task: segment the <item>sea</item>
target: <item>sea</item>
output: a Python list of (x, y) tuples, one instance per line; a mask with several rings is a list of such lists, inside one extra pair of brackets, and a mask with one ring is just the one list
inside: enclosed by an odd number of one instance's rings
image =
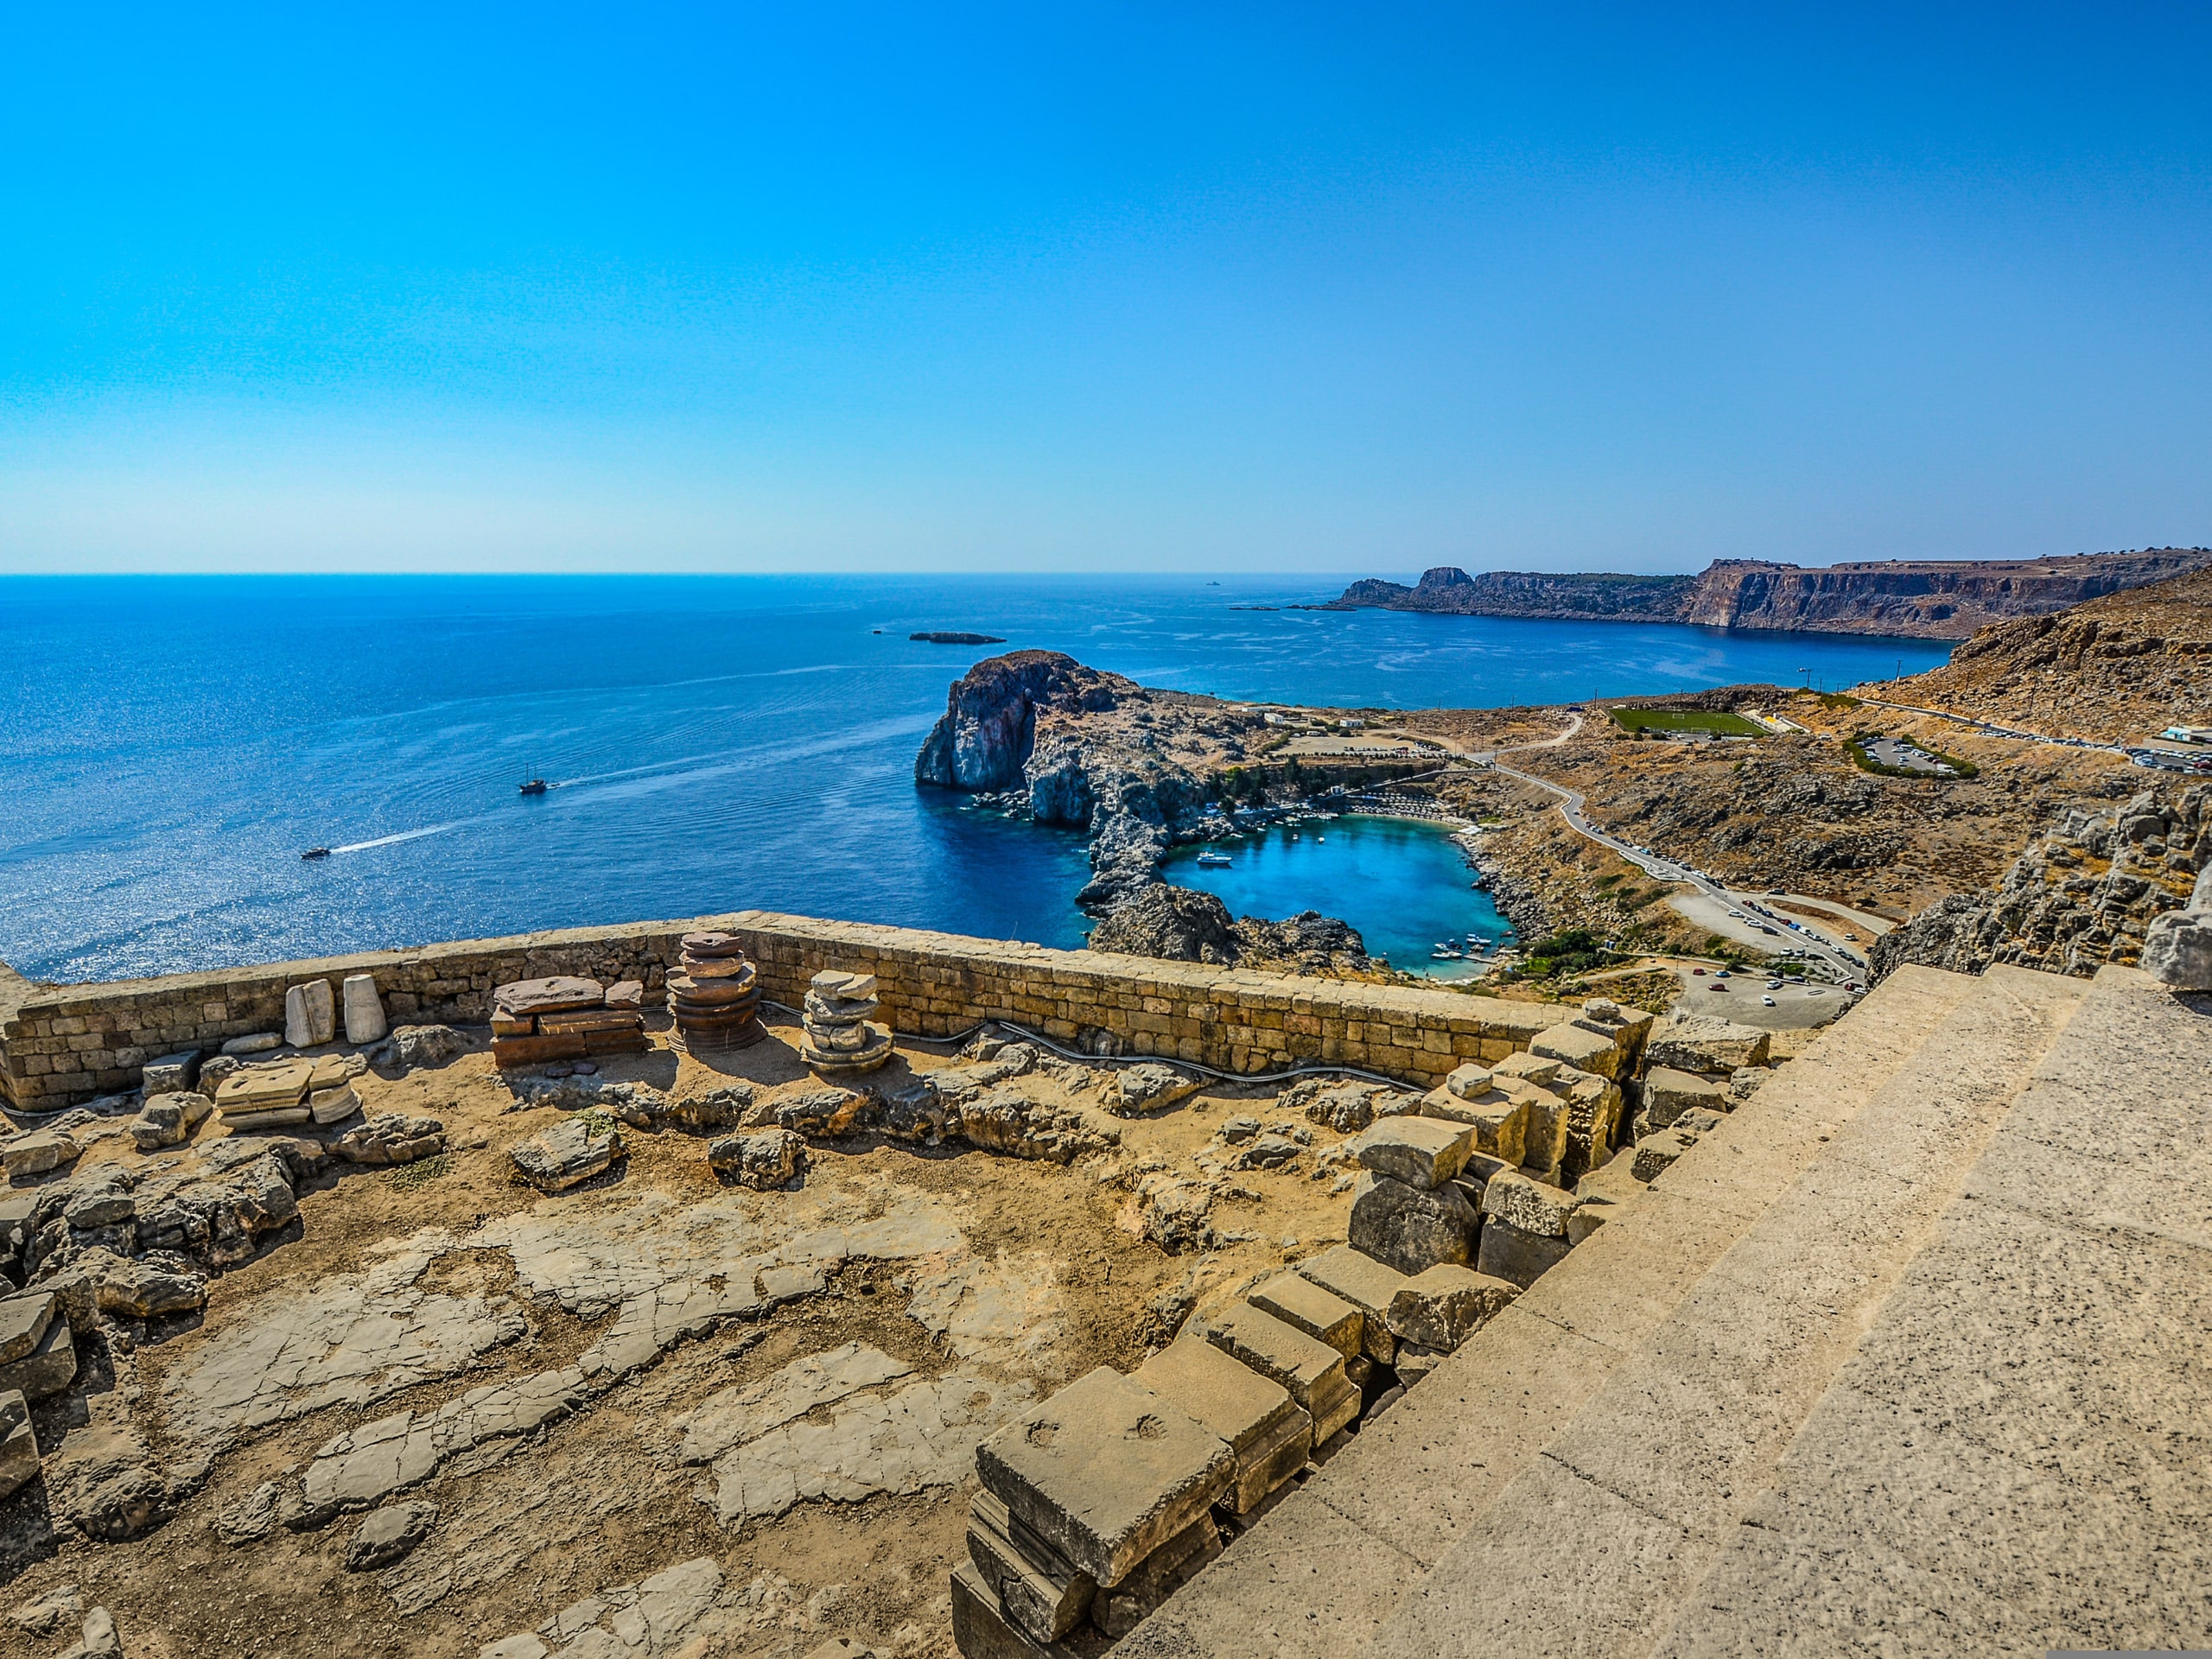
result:
[[(1090, 925), (1071, 901), (1088, 874), (1082, 836), (1017, 821), (912, 782), (912, 758), (956, 678), (995, 652), (1042, 646), (1154, 685), (1236, 698), (1359, 708), (1500, 707), (1764, 681), (1831, 688), (1935, 665), (1948, 645), (1891, 639), (1287, 608), (1332, 598), (1351, 577), (662, 576), (10, 577), (0, 597), (0, 958), (36, 980), (103, 980), (567, 926), (760, 908), (1077, 946)], [(1313, 907), (1348, 919), (1401, 967), (1425, 969), (1434, 943), (1505, 929), (1442, 830), (1400, 820), (1342, 818), (1292, 842), (1286, 830), (1240, 845), (1230, 872), (1174, 866), (1175, 879), (1215, 887), (1236, 912), (1280, 917)], [(953, 647), (909, 639), (925, 629), (988, 632), (1005, 645)], [(525, 799), (518, 785), (537, 776), (553, 786)]]

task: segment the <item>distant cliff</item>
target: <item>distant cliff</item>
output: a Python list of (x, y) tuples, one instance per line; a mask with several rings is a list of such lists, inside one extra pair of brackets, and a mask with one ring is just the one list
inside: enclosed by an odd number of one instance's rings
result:
[(1492, 572), (1472, 575), (1455, 567), (1431, 568), (1413, 588), (1377, 579), (1354, 582), (1335, 603), (1335, 608), (1373, 607), (1463, 614), (1609, 620), (1651, 620), (1745, 629), (1864, 633), (1962, 639), (1991, 622), (2050, 613), (2081, 602), (2212, 567), (2212, 550), (2171, 548), (2022, 561), (1897, 561), (1855, 563), (1818, 568), (1746, 560), (1716, 561), (1698, 576)]

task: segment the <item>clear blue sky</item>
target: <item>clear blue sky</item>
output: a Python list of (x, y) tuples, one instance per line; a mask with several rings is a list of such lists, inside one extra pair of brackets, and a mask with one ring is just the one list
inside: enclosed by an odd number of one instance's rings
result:
[(2212, 20), (2196, 7), (1217, 7), (284, 6), (257, 13), (215, 5), (15, 7), (0, 75), (0, 569), (1251, 569), (1409, 574), (1426, 565), (1693, 569), (1712, 556), (2012, 556), (2212, 540)]

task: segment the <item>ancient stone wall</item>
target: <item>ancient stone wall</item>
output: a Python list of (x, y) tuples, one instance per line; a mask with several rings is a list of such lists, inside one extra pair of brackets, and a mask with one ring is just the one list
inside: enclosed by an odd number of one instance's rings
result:
[(0, 1083), (13, 1104), (41, 1111), (137, 1086), (139, 1067), (158, 1055), (282, 1027), (284, 990), (306, 980), (373, 974), (393, 1024), (486, 1022), (493, 986), (518, 979), (558, 973), (641, 981), (657, 994), (685, 931), (710, 925), (740, 932), (760, 966), (769, 999), (796, 1007), (811, 974), (827, 968), (874, 972), (880, 977), (882, 1014), (899, 1033), (945, 1036), (991, 1019), (1013, 1021), (1063, 1045), (1099, 1053), (1154, 1054), (1249, 1074), (1310, 1060), (1332, 1060), (1431, 1085), (1466, 1058), (1501, 1059), (1559, 1020), (1560, 1009), (1419, 988), (1306, 978), (747, 911), (725, 916), (561, 931), (181, 976), (35, 989), (9, 1014), (0, 1032)]

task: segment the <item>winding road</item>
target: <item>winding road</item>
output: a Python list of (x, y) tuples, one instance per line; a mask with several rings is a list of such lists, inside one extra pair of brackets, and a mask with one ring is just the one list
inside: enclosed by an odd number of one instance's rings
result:
[(1737, 942), (1770, 951), (1791, 942), (1802, 950), (1808, 963), (1817, 963), (1842, 982), (1864, 978), (1866, 965), (1844, 945), (1804, 922), (1777, 916), (1762, 903), (1763, 895), (1732, 890), (1699, 871), (1637, 847), (1593, 826), (1587, 818), (1584, 794), (1503, 762), (1502, 754), (1559, 747), (1581, 730), (1585, 717), (1577, 711), (1566, 728), (1554, 736), (1491, 752), (1491, 762), (1498, 771), (1558, 797), (1561, 816), (1573, 831), (1611, 851), (1656, 880), (1687, 885), (1692, 891), (1671, 895), (1669, 902), (1690, 919)]

